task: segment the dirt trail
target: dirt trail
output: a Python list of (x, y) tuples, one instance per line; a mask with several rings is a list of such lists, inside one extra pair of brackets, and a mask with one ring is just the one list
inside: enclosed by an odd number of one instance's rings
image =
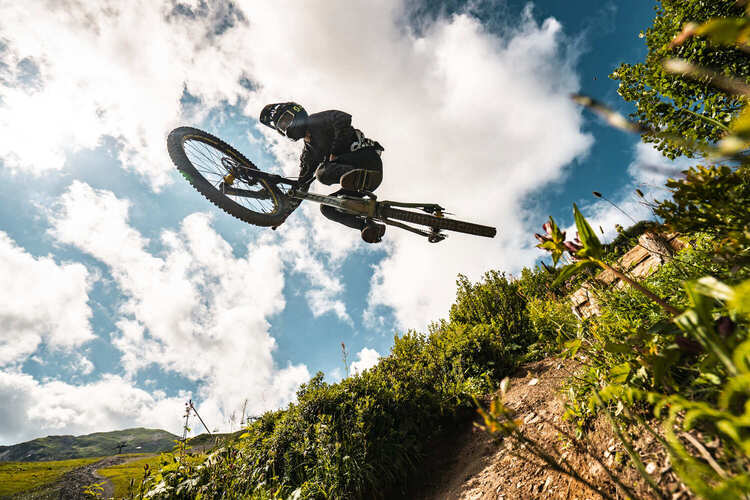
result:
[[(559, 428), (573, 435), (573, 428), (562, 419), (564, 403), (560, 394), (561, 383), (575, 371), (575, 363), (549, 359), (525, 365), (512, 377), (505, 404), (513, 409), (525, 435), (541, 445), (547, 453), (564, 457), (598, 492), (555, 471), (511, 440), (496, 442), (486, 433), (468, 424), (462, 429), (434, 444), (429, 458), (424, 462), (418, 475), (422, 479), (411, 487), (404, 497), (417, 500), (438, 499), (491, 500), (500, 499), (582, 499), (623, 498), (629, 495), (608, 476), (607, 471), (611, 471), (639, 498), (655, 498), (654, 494), (630, 465), (622, 446), (605, 419), (595, 421), (593, 427), (585, 436), (590, 454), (561, 437)], [(673, 500), (692, 498), (673, 473), (668, 460), (653, 440), (645, 432), (635, 438), (635, 445), (649, 468)]]
[(107, 479), (99, 475), (96, 470), (119, 464), (125, 462), (125, 457), (119, 457), (115, 456), (106, 458), (102, 460), (77, 469), (72, 470), (64, 475), (59, 482), (60, 486), (60, 498), (75, 500), (88, 498), (83, 495), (84, 489), (88, 486), (95, 483), (102, 483), (104, 490), (102, 493), (102, 498), (111, 498), (114, 494), (114, 489), (112, 483)]
[(60, 499), (71, 500), (77, 500), (89, 498), (85, 496), (83, 492), (86, 487), (99, 482), (104, 489), (100, 493), (102, 499), (111, 499), (114, 495), (114, 487), (110, 480), (100, 475), (97, 471), (104, 468), (146, 458), (153, 455), (142, 455), (134, 457), (114, 456), (105, 458), (97, 462), (71, 470), (54, 483), (45, 485), (36, 489), (20, 493), (14, 497), (25, 500), (56, 500)]

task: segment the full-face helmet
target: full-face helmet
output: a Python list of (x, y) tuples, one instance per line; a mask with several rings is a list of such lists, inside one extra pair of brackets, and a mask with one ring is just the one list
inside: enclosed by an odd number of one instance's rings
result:
[(287, 102), (285, 103), (276, 103), (266, 105), (261, 112), (260, 121), (265, 125), (275, 129), (281, 134), (294, 140), (304, 137), (307, 127), (307, 122), (308, 114), (302, 106), (294, 102)]

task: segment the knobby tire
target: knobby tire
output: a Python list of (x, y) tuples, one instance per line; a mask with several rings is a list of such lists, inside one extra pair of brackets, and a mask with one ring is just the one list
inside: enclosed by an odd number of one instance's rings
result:
[(264, 179), (257, 179), (258, 183), (268, 190), (271, 195), (274, 208), (271, 213), (264, 213), (252, 210), (234, 201), (219, 190), (200, 173), (187, 156), (184, 145), (186, 141), (191, 140), (201, 142), (226, 155), (240, 164), (253, 169), (259, 170), (254, 164), (231, 146), (220, 139), (204, 131), (190, 127), (179, 127), (169, 134), (167, 141), (169, 155), (177, 168), (190, 184), (202, 195), (212, 203), (228, 214), (247, 223), (259, 226), (277, 226), (284, 222), (293, 209), (290, 199), (281, 192), (277, 186)]
[(475, 224), (421, 213), (413, 212), (392, 207), (384, 207), (381, 212), (382, 217), (403, 221), (439, 229), (454, 231), (474, 235), (493, 238), (496, 234), (496, 229), (492, 227)]

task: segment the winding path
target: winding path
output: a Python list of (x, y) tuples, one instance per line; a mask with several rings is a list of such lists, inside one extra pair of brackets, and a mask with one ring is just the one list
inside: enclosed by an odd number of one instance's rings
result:
[(112, 498), (114, 494), (114, 488), (110, 480), (101, 476), (97, 472), (98, 469), (104, 468), (120, 464), (126, 461), (125, 457), (114, 456), (106, 458), (97, 462), (75, 469), (65, 474), (60, 480), (60, 498), (64, 498), (74, 500), (85, 499), (83, 492), (86, 487), (95, 483), (102, 483), (103, 490), (102, 494), (102, 498)]

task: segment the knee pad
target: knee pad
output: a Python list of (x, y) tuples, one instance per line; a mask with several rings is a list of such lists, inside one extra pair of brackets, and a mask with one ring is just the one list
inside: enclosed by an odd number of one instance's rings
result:
[[(314, 174), (318, 181), (321, 181), (321, 177), (323, 176), (325, 168), (325, 164), (323, 163), (317, 167)], [(323, 206), (321, 206), (322, 210)]]

